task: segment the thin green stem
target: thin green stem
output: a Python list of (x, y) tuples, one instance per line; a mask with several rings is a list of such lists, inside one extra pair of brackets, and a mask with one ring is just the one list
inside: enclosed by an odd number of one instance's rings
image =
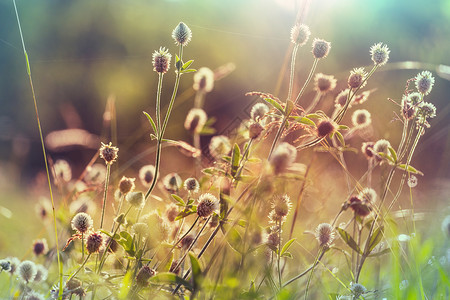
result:
[(312, 266), (310, 274), (308, 278), (308, 279), (305, 291), (305, 298), (303, 299), (307, 300), (307, 297), (311, 280), (312, 278), (315, 266), (318, 264), (319, 260), (320, 256), (321, 258), (321, 253), (324, 252), (324, 249), (322, 245), (316, 257), (313, 265)]
[(285, 287), (293, 282), (307, 274), (310, 271), (315, 267), (322, 258), (325, 253), (325, 251), (322, 251), (318, 257), (315, 261), (315, 263), (308, 268), (306, 270), (292, 278), (283, 284), (283, 287)]
[(292, 54), (291, 61), (290, 78), (288, 95), (287, 99), (289, 99), (290, 100), (292, 96), (293, 86), (295, 71), (295, 65), (296, 57), (299, 46), (299, 44), (295, 44)]
[(304, 92), (305, 92), (306, 88), (311, 80), (312, 78), (318, 63), (319, 59), (315, 58), (311, 69), (306, 81), (296, 98), (294, 102), (294, 104), (297, 104)]
[[(67, 280), (67, 282), (68, 282), (78, 274), (79, 272), (84, 266), (89, 259), (91, 255), (91, 253), (89, 253), (85, 260), (84, 260), (82, 264), (76, 271), (76, 272), (71, 275)], [(60, 290), (62, 290), (61, 288)]]
[(156, 119), (157, 125), (156, 123), (157, 130), (156, 135), (158, 139), (161, 132), (161, 103), (160, 105), (161, 98), (161, 94), (163, 78), (164, 74), (162, 73), (158, 73), (158, 85), (157, 89), (156, 108)]
[(102, 211), (100, 227), (100, 229), (103, 229), (103, 224), (105, 211), (107, 195), (109, 183), (110, 173), (111, 164), (110, 163), (106, 163), (107, 167), (105, 179), (104, 190), (103, 198)]
[[(27, 52), (25, 46), (21, 25), (15, 0), (13, 0), (16, 17), (24, 54), (26, 63), (28, 77), (33, 99), (35, 110), (36, 117), (38, 128), (41, 144), (46, 171), (47, 179), (52, 207), (53, 219), (55, 235), (55, 243), (56, 247), (57, 257), (59, 276), (59, 280), (60, 286), (63, 286), (63, 265), (61, 260), (58, 239), (57, 228), (56, 215), (53, 194), (51, 184), (50, 175), (46, 152), (40, 120), (38, 110), (37, 101), (32, 80), (31, 69), (29, 61)], [(60, 289), (58, 298), (61, 299), (62, 297), (62, 289)]]

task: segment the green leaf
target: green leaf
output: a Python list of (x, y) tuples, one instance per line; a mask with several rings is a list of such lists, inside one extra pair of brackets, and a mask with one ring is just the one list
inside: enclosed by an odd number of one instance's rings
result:
[(345, 146), (345, 142), (344, 138), (340, 132), (338, 131), (335, 132), (335, 133), (342, 146)]
[(349, 130), (349, 127), (345, 125), (339, 125), (338, 128), (338, 130)]
[(124, 250), (132, 256), (136, 255), (135, 254), (135, 250), (136, 250), (133, 238), (132, 237), (128, 232), (124, 231), (120, 232), (120, 234), (121, 238), (118, 242), (124, 249)]
[(352, 238), (350, 234), (343, 229), (342, 228), (336, 227), (337, 230), (339, 234), (345, 243), (351, 248), (357, 252), (361, 254), (363, 254), (363, 253), (353, 238)]
[(198, 291), (200, 287), (201, 283), (203, 279), (203, 275), (201, 270), (199, 262), (195, 255), (191, 252), (189, 254), (191, 265), (192, 274), (193, 282), (193, 289), (194, 291)]
[(269, 98), (264, 98), (265, 101), (270, 104), (275, 108), (283, 115), (285, 115), (284, 111), (282, 107), (278, 102), (273, 99)]
[(233, 249), (239, 253), (242, 253), (242, 238), (240, 233), (234, 228), (230, 228), (229, 231), (230, 231), (228, 234), (228, 240), (227, 238), (228, 243), (232, 248)]
[(291, 253), (290, 252), (286, 252), (282, 254), (281, 253), (280, 257), (286, 257), (292, 259), (293, 259), (293, 257)]
[(211, 135), (217, 132), (216, 131), (214, 128), (210, 127), (209, 127), (205, 125), (201, 130), (199, 133), (199, 135)]
[(240, 149), (238, 145), (239, 144), (235, 144), (232, 152), (231, 163), (231, 175), (234, 177), (238, 171), (240, 158)]
[(171, 197), (176, 201), (177, 201), (180, 206), (186, 206), (186, 204), (183, 200), (182, 198), (175, 194), (171, 194)]
[(180, 74), (183, 74), (195, 72), (198, 70), (194, 69), (188, 69), (180, 72), (182, 73)]
[(296, 122), (307, 125), (314, 127), (316, 127), (316, 125), (313, 121), (306, 117), (294, 116), (291, 117), (296, 121)]
[(292, 239), (286, 242), (282, 248), (280, 255), (280, 256), (284, 256), (283, 255), (287, 250), (288, 252), (288, 250), (296, 239), (297, 238), (292, 238)]
[(313, 118), (319, 119), (323, 117), (322, 116), (318, 114), (312, 113), (305, 116), (306, 117), (310, 119)]
[(197, 207), (195, 206), (190, 207), (192, 208), (187, 208), (180, 212), (175, 219), (175, 220), (179, 220), (184, 218), (188, 216), (197, 212)]
[(118, 294), (119, 299), (127, 299), (128, 294), (131, 288), (132, 282), (132, 277), (133, 271), (129, 270), (124, 276), (120, 285), (119, 296)]
[(195, 60), (190, 60), (185, 63), (183, 65), (181, 69), (183, 71), (189, 68), (190, 66), (194, 61)]
[(423, 176), (424, 174), (420, 171), (409, 165), (407, 169), (406, 166), (406, 164), (401, 164), (397, 166), (399, 168), (403, 170), (406, 170), (411, 173), (421, 175)]
[(158, 284), (169, 284), (178, 285), (178, 284), (182, 285), (187, 289), (192, 292), (193, 291), (193, 287), (192, 286), (189, 282), (178, 276), (173, 273), (167, 272), (163, 272), (157, 274), (149, 279), (150, 282)]
[(369, 255), (372, 250), (376, 247), (381, 240), (382, 240), (384, 227), (382, 226), (380, 226), (373, 232), (369, 242), (368, 247), (365, 252), (365, 255)]
[(289, 100), (286, 105), (285, 110), (285, 115), (290, 115), (290, 114), (294, 108), (295, 105), (294, 105), (293, 101)]
[(381, 251), (368, 255), (368, 257), (375, 257), (383, 255), (388, 253), (391, 252), (391, 248), (388, 248), (384, 249)]
[(397, 163), (398, 158), (395, 150), (390, 146), (389, 145), (388, 149), (390, 153), (392, 158), (393, 158), (395, 164), (396, 163)]
[(147, 118), (153, 129), (155, 134), (158, 135), (157, 129), (155, 123), (152, 118), (147, 112), (143, 112), (144, 114)]

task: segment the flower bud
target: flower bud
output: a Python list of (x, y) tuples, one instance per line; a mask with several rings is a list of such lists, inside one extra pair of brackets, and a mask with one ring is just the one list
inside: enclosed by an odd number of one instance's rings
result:
[(313, 56), (317, 59), (325, 58), (328, 54), (331, 47), (331, 44), (328, 42), (324, 40), (320, 39), (314, 39), (312, 49)]
[(172, 38), (176, 41), (174, 42), (178, 45), (186, 46), (190, 41), (192, 37), (192, 32), (188, 26), (184, 23), (180, 22), (173, 31), (172, 34)]

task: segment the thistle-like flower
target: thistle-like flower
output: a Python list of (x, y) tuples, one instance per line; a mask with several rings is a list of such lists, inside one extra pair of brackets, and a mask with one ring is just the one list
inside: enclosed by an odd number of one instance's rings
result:
[(263, 103), (256, 103), (252, 108), (250, 112), (250, 114), (251, 118), (255, 121), (259, 121), (262, 120), (269, 111), (269, 109), (267, 105)]
[(145, 200), (144, 194), (141, 192), (130, 192), (126, 195), (125, 199), (130, 205), (136, 207), (137, 209), (141, 209), (144, 206)]
[(303, 24), (296, 24), (291, 30), (291, 36), (290, 38), (292, 43), (297, 44), (301, 46), (305, 45), (309, 38), (311, 34), (310, 30), (308, 26)]
[(186, 117), (184, 125), (185, 129), (191, 132), (199, 133), (203, 128), (207, 120), (207, 115), (203, 109), (199, 108), (192, 108), (188, 113)]
[(104, 241), (103, 236), (99, 233), (93, 232), (87, 237), (86, 242), (86, 248), (89, 254), (95, 253), (99, 252), (103, 245)]
[(365, 188), (358, 194), (358, 198), (361, 199), (362, 203), (365, 204), (373, 206), (375, 204), (377, 197), (376, 191), (371, 188)]
[(155, 174), (155, 166), (151, 165), (144, 165), (139, 171), (139, 177), (141, 181), (142, 184), (147, 187), (151, 184), (154, 178)]
[(19, 277), (22, 280), (26, 283), (33, 281), (37, 273), (37, 269), (35, 263), (31, 261), (27, 260), (22, 262), (18, 265), (17, 270)]
[(374, 157), (374, 153), (373, 149), (374, 143), (372, 142), (364, 142), (362, 145), (361, 149), (362, 153), (366, 156), (367, 159), (372, 159), (370, 158)]
[(373, 147), (373, 151), (377, 159), (378, 160), (380, 161), (382, 159), (380, 155), (378, 153), (383, 152), (381, 153), (388, 154), (388, 149), (391, 145), (390, 142), (384, 139), (381, 139), (376, 142), (375, 143)]
[(334, 132), (336, 130), (336, 126), (335, 123), (330, 120), (322, 120), (317, 126), (317, 133), (319, 137), (325, 137), (330, 134)]
[(219, 211), (219, 200), (213, 195), (209, 193), (206, 193), (201, 195), (198, 199), (199, 203), (197, 207), (197, 213), (199, 217), (206, 218), (208, 217), (215, 212)]
[(320, 246), (323, 247), (330, 247), (335, 237), (334, 229), (333, 228), (330, 224), (326, 223), (323, 223), (318, 225), (315, 232), (316, 239), (318, 240)]
[(180, 176), (176, 173), (170, 173), (163, 178), (163, 185), (166, 190), (170, 193), (174, 193), (178, 192), (179, 188), (182, 186), (183, 182)]
[(418, 117), (426, 120), (426, 119), (433, 118), (436, 116), (436, 107), (431, 103), (426, 102), (422, 102), (418, 105), (417, 110), (417, 115)]
[(228, 137), (224, 135), (217, 135), (219, 136), (215, 136), (210, 140), (209, 149), (211, 155), (217, 158), (227, 154), (231, 151), (231, 145), (230, 141)]
[(365, 109), (358, 109), (360, 110), (355, 110), (352, 116), (352, 122), (355, 127), (361, 128), (369, 126), (371, 123), (371, 116), (370, 112)]
[(408, 94), (407, 99), (408, 97), (408, 101), (414, 106), (417, 106), (423, 99), (422, 100), (423, 96), (419, 93), (417, 92), (413, 92), (413, 93)]
[(264, 129), (264, 128), (260, 123), (251, 121), (251, 123), (249, 126), (249, 138), (252, 139), (257, 139), (260, 135)]
[(296, 158), (297, 152), (296, 148), (288, 143), (284, 142), (277, 146), (277, 147), (274, 151), (271, 157), (270, 162), (274, 171), (275, 174), (279, 174), (285, 171), (289, 167), (293, 164)]
[(126, 194), (134, 190), (135, 186), (135, 178), (130, 178), (123, 176), (119, 183), (119, 189), (122, 194)]
[(11, 264), (9, 260), (5, 259), (1, 259), (0, 262), (0, 274), (3, 271), (7, 272), (11, 270)]
[(191, 192), (196, 193), (199, 191), (200, 185), (196, 178), (189, 178), (184, 181), (184, 189)]
[(170, 67), (171, 55), (166, 48), (162, 47), (161, 46), (159, 50), (154, 52), (152, 56), (152, 63), (154, 68), (152, 69), (158, 73), (162, 74), (166, 73), (169, 69)]
[[(349, 89), (345, 89), (338, 94), (335, 99), (335, 107), (340, 109), (344, 107), (346, 103), (349, 92)], [(351, 104), (349, 104), (348, 108), (352, 107), (351, 106)]]
[(314, 58), (318, 59), (325, 58), (328, 54), (330, 50), (331, 46), (331, 43), (321, 39), (317, 39), (317, 38), (313, 40), (312, 49), (313, 47), (312, 51)]
[(350, 75), (348, 79), (348, 86), (353, 89), (360, 88), (361, 88), (365, 85), (365, 81), (363, 85), (363, 82), (364, 80), (367, 75), (367, 74), (364, 69), (364, 68), (360, 67), (362, 68), (354, 68), (350, 73)]
[(435, 80), (430, 71), (423, 71), (415, 76), (415, 84), (418, 91), (419, 92), (424, 95), (428, 95), (431, 91), (434, 84)]
[(269, 214), (269, 218), (271, 222), (272, 223), (276, 224), (283, 223), (285, 220), (290, 210), (292, 205), (290, 199), (291, 198), (287, 195), (280, 196), (278, 195), (274, 197), (272, 204), (272, 210)]
[(93, 226), (93, 221), (90, 215), (89, 215), (85, 213), (78, 213), (78, 214), (74, 216), (71, 222), (72, 229), (77, 231), (82, 234), (85, 233), (90, 230)]
[(116, 147), (112, 146), (111, 142), (108, 144), (101, 143), (102, 145), (99, 151), (100, 151), (100, 157), (104, 159), (106, 164), (108, 165), (109, 164), (110, 165), (115, 162), (118, 156), (118, 151), (120, 150)]
[(48, 247), (46, 239), (39, 239), (34, 241), (33, 242), (33, 251), (36, 256), (43, 255), (45, 255), (48, 251)]
[(316, 91), (323, 94), (333, 90), (336, 86), (337, 81), (333, 75), (326, 75), (321, 73), (317, 73), (314, 78), (315, 88)]
[(36, 270), (37, 270), (36, 274), (34, 278), (34, 282), (38, 282), (45, 281), (47, 278), (48, 274), (48, 270), (42, 265), (36, 265)]
[(195, 73), (193, 78), (194, 82), (193, 86), (194, 90), (207, 93), (212, 91), (212, 90), (214, 86), (214, 72), (210, 69), (206, 67), (202, 67)]
[(172, 37), (177, 45), (186, 46), (190, 41), (192, 37), (192, 32), (190, 28), (184, 23), (180, 22), (173, 31), (172, 33)]
[(53, 173), (55, 180), (58, 184), (66, 183), (70, 181), (72, 178), (72, 172), (71, 168), (69, 164), (66, 160), (59, 159), (54, 163), (53, 168), (54, 173)]
[(390, 49), (384, 44), (380, 42), (381, 43), (374, 44), (370, 49), (371, 58), (375, 65), (381, 66), (382, 65), (386, 64), (389, 58)]
[(354, 299), (359, 299), (359, 297), (367, 292), (367, 290), (363, 285), (356, 283), (352, 283), (350, 289), (353, 295)]

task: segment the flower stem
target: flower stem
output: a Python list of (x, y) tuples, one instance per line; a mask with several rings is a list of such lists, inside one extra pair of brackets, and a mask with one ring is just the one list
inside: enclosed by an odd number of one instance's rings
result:
[(102, 213), (101, 218), (100, 229), (103, 229), (103, 224), (105, 211), (107, 195), (108, 188), (109, 184), (110, 172), (111, 164), (109, 163), (107, 163), (107, 167), (105, 179), (104, 191), (102, 209)]

